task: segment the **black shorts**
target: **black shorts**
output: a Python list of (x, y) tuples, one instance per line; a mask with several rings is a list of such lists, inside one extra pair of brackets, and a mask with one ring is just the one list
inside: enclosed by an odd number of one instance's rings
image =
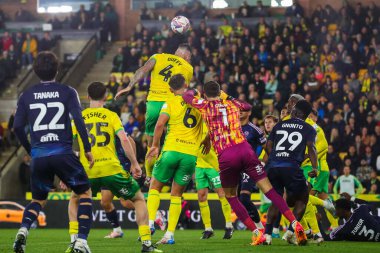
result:
[(277, 193), (283, 196), (284, 192), (285, 188), (287, 193), (289, 195), (297, 196), (305, 194), (308, 190), (307, 182), (303, 174), (303, 171), (300, 169), (288, 167), (273, 167), (267, 169), (268, 178), (273, 186)]
[(243, 173), (241, 174), (240, 191), (248, 191), (252, 193), (257, 191), (257, 188), (255, 182), (251, 179), (249, 175), (245, 173)]
[(82, 194), (90, 188), (90, 184), (84, 169), (77, 156), (73, 154), (67, 154), (65, 155), (57, 155), (37, 158), (33, 158), (31, 162), (31, 190), (33, 199), (40, 200), (45, 200), (53, 187), (54, 189), (54, 175), (58, 176), (61, 180), (77, 194)]

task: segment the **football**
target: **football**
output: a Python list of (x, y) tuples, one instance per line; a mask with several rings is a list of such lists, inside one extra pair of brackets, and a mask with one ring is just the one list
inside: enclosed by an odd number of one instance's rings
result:
[(189, 29), (190, 28), (190, 24), (189, 19), (183, 16), (177, 16), (173, 18), (171, 22), (171, 29), (172, 29), (174, 33), (182, 34), (186, 33)]

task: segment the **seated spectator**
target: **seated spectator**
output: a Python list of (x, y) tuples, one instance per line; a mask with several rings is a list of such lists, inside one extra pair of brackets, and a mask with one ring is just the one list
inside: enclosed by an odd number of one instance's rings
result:
[(13, 45), (13, 41), (11, 36), (10, 36), (8, 31), (5, 31), (3, 37), (1, 38), (2, 50), (5, 51), (9, 51), (10, 47)]
[(34, 59), (37, 55), (37, 47), (38, 47), (36, 39), (32, 37), (30, 33), (28, 33), (27, 32), (25, 41), (23, 42), (22, 49), (22, 68), (28, 67), (26, 68), (31, 69), (33, 62)]
[(123, 125), (127, 124), (128, 121), (131, 114), (131, 113), (129, 109), (129, 105), (128, 107), (127, 103), (124, 103), (121, 108), (120, 111), (120, 118), (122, 122)]
[(42, 39), (38, 42), (39, 51), (48, 51), (52, 49), (55, 45), (55, 43), (54, 39), (52, 39), (50, 34), (49, 32), (45, 32)]
[(130, 136), (132, 133), (134, 128), (137, 127), (138, 129), (139, 125), (138, 121), (136, 121), (136, 118), (131, 114), (129, 117), (128, 122), (124, 125), (124, 129)]
[(365, 183), (363, 182), (370, 180), (372, 169), (369, 165), (368, 165), (366, 160), (362, 159), (361, 162), (360, 166), (357, 168), (356, 172), (356, 176), (361, 183)]
[(111, 73), (107, 87), (108, 89), (112, 95), (112, 97), (116, 97), (115, 96), (118, 91), (118, 89), (120, 85), (117, 80), (116, 76), (112, 74)]
[(244, 1), (242, 5), (240, 6), (238, 10), (237, 17), (242, 18), (247, 18), (252, 16), (252, 7), (249, 5), (248, 5), (247, 1)]
[(228, 19), (224, 18), (226, 19), (223, 19), (223, 25), (219, 26), (219, 28), (218, 29), (222, 31), (224, 36), (225, 37), (229, 37), (232, 32), (233, 32), (233, 28), (232, 27), (229, 23)]
[(277, 89), (278, 85), (278, 81), (275, 77), (275, 75), (271, 73), (268, 81), (265, 86), (265, 98), (273, 98), (274, 95)]
[(364, 193), (373, 194), (380, 194), (380, 181), (377, 177), (377, 172), (374, 170), (372, 170), (370, 174), (370, 178), (363, 183), (363, 187), (364, 185), (366, 192)]
[(114, 56), (113, 61), (113, 66), (111, 72), (124, 72), (124, 61), (125, 63), (124, 57), (123, 50), (122, 48), (118, 48), (118, 52), (117, 55)]

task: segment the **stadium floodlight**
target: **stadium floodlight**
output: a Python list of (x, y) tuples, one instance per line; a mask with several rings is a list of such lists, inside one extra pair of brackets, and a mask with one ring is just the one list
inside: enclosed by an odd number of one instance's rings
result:
[(212, 6), (213, 9), (222, 9), (228, 7), (228, 3), (224, 0), (214, 0)]

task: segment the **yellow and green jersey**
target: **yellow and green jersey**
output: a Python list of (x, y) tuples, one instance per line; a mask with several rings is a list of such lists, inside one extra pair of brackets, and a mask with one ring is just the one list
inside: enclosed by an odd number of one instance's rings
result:
[(169, 116), (168, 126), (168, 130), (165, 139), (164, 145), (162, 151), (174, 151), (195, 156), (197, 156), (202, 136), (202, 120), (201, 113), (197, 110), (193, 108), (189, 105), (183, 100), (182, 96), (177, 95), (170, 97), (162, 107), (160, 114), (165, 114)]
[(146, 101), (167, 101), (167, 99), (173, 96), (173, 93), (170, 91), (169, 84), (170, 77), (176, 74), (182, 74), (184, 77), (187, 85), (189, 84), (193, 76), (193, 67), (187, 61), (180, 57), (175, 55), (162, 53), (153, 55), (150, 59), (155, 59), (155, 65), (151, 72), (151, 80), (149, 93)]
[[(198, 168), (209, 169), (214, 169), (218, 171), (219, 171), (219, 165), (217, 156), (215, 151), (213, 147), (211, 147), (211, 149), (209, 153), (205, 155), (205, 154), (202, 153), (202, 148), (199, 148), (198, 153), (197, 159), (197, 163), (196, 167)], [(201, 140), (204, 140), (208, 132), (207, 126), (205, 122), (203, 122), (202, 130), (202, 136)]]
[[(92, 148), (91, 150), (95, 161), (94, 165), (90, 170), (89, 165), (84, 153), (83, 142), (79, 139), (80, 155), (80, 160), (84, 167), (89, 178), (96, 178), (109, 176), (121, 173), (123, 174), (127, 173), (123, 169), (118, 158), (115, 143), (115, 139), (118, 132), (124, 130), (123, 126), (120, 119), (116, 113), (104, 108), (88, 108), (83, 111), (82, 115), (88, 132), (89, 138)], [(80, 138), (80, 137), (74, 124), (73, 125), (73, 132), (74, 138)]]

